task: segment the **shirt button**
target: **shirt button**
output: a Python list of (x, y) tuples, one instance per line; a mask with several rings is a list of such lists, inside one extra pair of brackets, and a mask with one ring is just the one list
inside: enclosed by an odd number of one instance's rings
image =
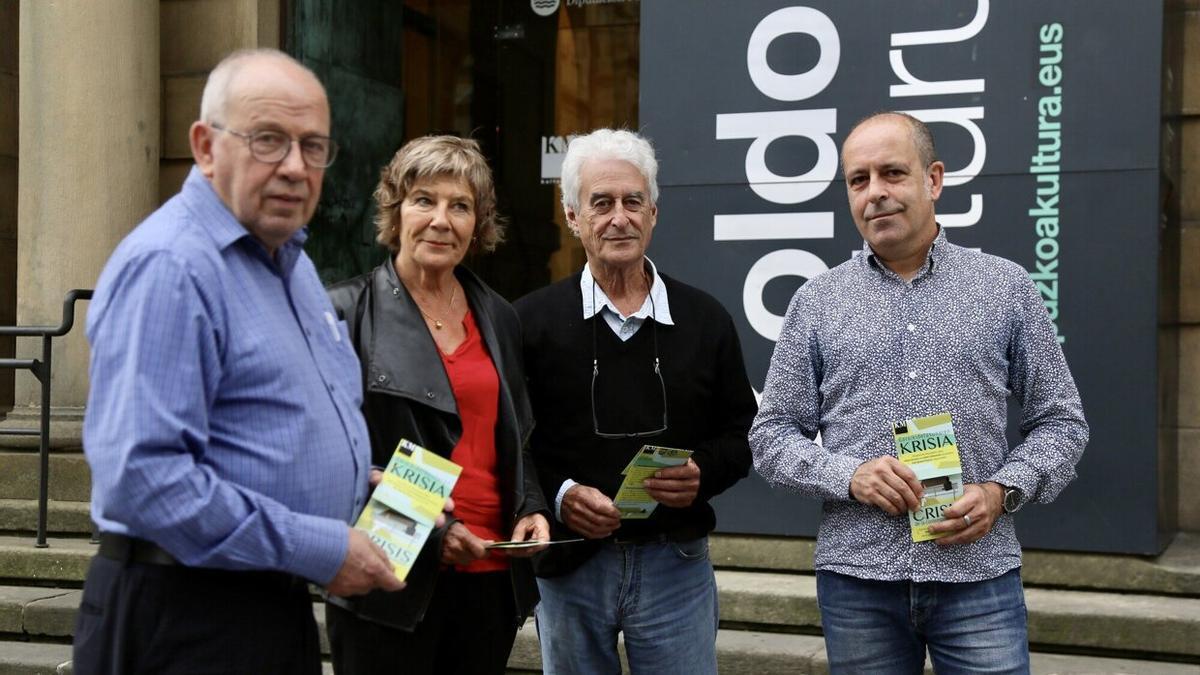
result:
[(392, 291), (393, 296), (398, 296), (400, 292), (399, 288), (393, 288)]
[(916, 328), (915, 324), (909, 323), (907, 326), (907, 330), (910, 332), (915, 332)]
[(377, 382), (382, 383), (386, 382), (388, 378), (386, 375), (381, 374), (377, 376)]
[(913, 370), (908, 372), (908, 377), (911, 379), (915, 379), (917, 376), (917, 371)]
[(432, 391), (427, 391), (426, 393), (426, 397), (431, 400), (435, 398), (436, 394)]

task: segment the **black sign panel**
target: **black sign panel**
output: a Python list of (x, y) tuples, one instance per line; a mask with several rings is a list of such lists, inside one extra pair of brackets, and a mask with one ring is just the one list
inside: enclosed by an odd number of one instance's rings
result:
[[(732, 312), (743, 342), (752, 384), (761, 387), (788, 300), (803, 281), (844, 261), (863, 244), (849, 214), (837, 154), (853, 122), (876, 110), (904, 110), (930, 123), (948, 172), (936, 211), (951, 241), (1017, 261), (1037, 280), (1083, 397), (1093, 435), (1075, 481), (1052, 506), (1031, 506), (1019, 515), (1019, 533), (1027, 547), (1147, 553), (1159, 550), (1156, 366), (1159, 116), (1162, 10), (1158, 4), (1113, 0), (1007, 0), (883, 0), (784, 2), (777, 0), (658, 0), (643, 4), (640, 90), (643, 131), (656, 144), (660, 159), (660, 214), (651, 254), (661, 269), (714, 294)], [(720, 531), (815, 535), (820, 504), (770, 489), (754, 476), (718, 499)]]

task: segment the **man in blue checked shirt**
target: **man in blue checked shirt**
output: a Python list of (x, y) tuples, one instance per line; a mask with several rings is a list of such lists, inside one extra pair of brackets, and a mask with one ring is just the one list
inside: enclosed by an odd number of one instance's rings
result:
[(385, 555), (362, 533), (346, 525), (365, 504), (370, 469), (367, 431), (360, 415), (360, 366), (303, 247), (325, 171), (336, 155), (325, 91), (313, 73), (280, 51), (260, 50), (232, 53), (212, 71), (203, 94), (200, 119), (189, 130), (195, 164), (180, 191), (124, 239), (101, 273), (86, 322), (92, 353), (84, 445), (93, 476), (92, 515), (102, 532), (100, 550), (89, 568), (75, 634), (75, 673), (320, 673), (319, 643), (307, 583), (313, 582), (340, 596), (401, 588)]
[[(1020, 577), (1021, 553), (1011, 514), (1027, 502), (1051, 502), (1072, 479), (1089, 434), (1080, 399), (1040, 296), (1024, 270), (1013, 262), (951, 244), (935, 219), (934, 205), (943, 187), (944, 168), (926, 125), (905, 113), (881, 113), (867, 118), (853, 128), (843, 144), (842, 161), (851, 214), (865, 242), (861, 254), (801, 286), (791, 302), (773, 355), (760, 406), (749, 436), (756, 468), (770, 483), (824, 500), (815, 558), (818, 597), (831, 673), (922, 673), (927, 649), (937, 672), (1028, 673), (1029, 669), (1025, 608)], [(930, 529), (945, 535), (934, 541), (913, 542), (907, 512), (916, 510), (924, 491), (914, 472), (893, 455), (892, 422), (950, 412), (962, 461), (964, 493)], [(1020, 402), (1022, 443), (1010, 448), (1005, 437), (1007, 396)]]

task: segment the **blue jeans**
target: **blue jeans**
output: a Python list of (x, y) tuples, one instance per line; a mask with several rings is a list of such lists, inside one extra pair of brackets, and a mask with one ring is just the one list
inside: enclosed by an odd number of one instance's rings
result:
[(825, 571), (817, 571), (817, 592), (831, 673), (922, 673), (927, 647), (936, 673), (943, 675), (959, 673), (1030, 673), (1024, 598), (1019, 569), (1014, 569), (996, 578), (979, 582), (958, 583), (867, 580)]
[(620, 674), (621, 668), (617, 648), (617, 634), (622, 632), (631, 673), (697, 675), (716, 674), (715, 640), (718, 623), (717, 591), (706, 537), (690, 541), (637, 544), (604, 543), (594, 557), (566, 576), (537, 579), (542, 599), (535, 612), (545, 675), (594, 674)]

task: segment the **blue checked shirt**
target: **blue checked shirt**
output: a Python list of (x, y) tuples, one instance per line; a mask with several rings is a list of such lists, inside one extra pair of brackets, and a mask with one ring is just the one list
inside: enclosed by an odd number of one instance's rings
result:
[(84, 444), (93, 479), (92, 516), (102, 530), (152, 540), (187, 565), (213, 568), (283, 570), (324, 585), (336, 575), (348, 548), (347, 523), (363, 505), (367, 492), (369, 441), (360, 411), (362, 386), (359, 363), (302, 246), (306, 235), (302, 230), (277, 251), (276, 262), (223, 205), (207, 180), (194, 167), (180, 192), (142, 223), (120, 244), (102, 271), (86, 320), (92, 351)]
[[(851, 477), (862, 462), (894, 452), (891, 422), (943, 412), (951, 412), (966, 483), (995, 482), (1022, 490), (1025, 501), (1049, 502), (1071, 481), (1089, 435), (1079, 396), (1041, 299), (1025, 271), (1013, 262), (949, 244), (943, 230), (938, 234), (923, 269), (908, 283), (885, 267), (865, 244), (861, 254), (802, 285), (792, 299), (772, 358), (760, 406), (749, 436), (756, 469), (769, 483), (825, 500), (815, 556), (815, 568), (868, 579), (961, 582), (991, 579), (1020, 566), (1021, 554), (1011, 515), (1002, 514), (988, 534), (972, 544), (942, 547), (932, 542), (912, 543), (908, 519), (856, 501), (848, 494)], [(1022, 444), (1009, 448), (1006, 438), (1006, 399), (1011, 393), (1021, 405)], [(820, 431), (822, 444), (813, 441)]]

